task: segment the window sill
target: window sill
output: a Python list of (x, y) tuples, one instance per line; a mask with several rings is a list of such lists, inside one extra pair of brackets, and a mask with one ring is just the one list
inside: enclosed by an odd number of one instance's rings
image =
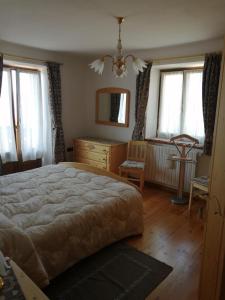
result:
[[(149, 138), (151, 139), (146, 139), (144, 140), (153, 144), (162, 144), (169, 145), (173, 145), (173, 144), (169, 139), (157, 138)], [(193, 148), (199, 149), (203, 149), (203, 145), (201, 144), (196, 144)], [(178, 145), (180, 144), (179, 142)]]

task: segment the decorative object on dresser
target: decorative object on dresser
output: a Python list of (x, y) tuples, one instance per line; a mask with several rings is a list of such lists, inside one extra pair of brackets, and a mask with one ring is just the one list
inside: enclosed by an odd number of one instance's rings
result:
[(99, 124), (115, 126), (122, 127), (129, 127), (130, 98), (130, 90), (126, 89), (114, 87), (109, 87), (107, 88), (103, 88), (96, 91), (96, 123)]
[(78, 138), (73, 141), (74, 149), (74, 161), (91, 165), (98, 168), (106, 170), (110, 172), (118, 173), (120, 164), (126, 159), (127, 143), (111, 140), (98, 138), (86, 137), (84, 138)]
[(139, 182), (140, 186), (140, 190), (142, 191), (144, 186), (144, 180), (145, 164), (147, 148), (147, 142), (143, 141), (129, 141), (128, 146), (127, 156), (127, 160), (122, 163), (119, 168), (119, 170), (120, 176), (124, 176), (129, 180)]

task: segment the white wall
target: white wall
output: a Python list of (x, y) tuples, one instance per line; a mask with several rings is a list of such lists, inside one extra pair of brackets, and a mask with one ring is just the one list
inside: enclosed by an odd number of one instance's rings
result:
[[(88, 64), (94, 59), (93, 57), (87, 60), (86, 73), (86, 85), (85, 96), (87, 124), (86, 130), (86, 135), (93, 136), (98, 136), (125, 141), (131, 139), (133, 129), (135, 122), (135, 101), (136, 81), (136, 77), (130, 67), (128, 69), (128, 77), (121, 79), (114, 78), (113, 74), (112, 74), (110, 62), (107, 62), (102, 77), (88, 68)], [(95, 93), (97, 89), (110, 86), (126, 88), (130, 90), (131, 94), (130, 121), (129, 128), (122, 128), (95, 124)], [(145, 59), (154, 59), (167, 58), (179, 56), (183, 56), (198, 55), (215, 51), (219, 51), (223, 49), (223, 39), (217, 39), (208, 41), (189, 44), (173, 47), (169, 47), (157, 49), (145, 50), (136, 52), (137, 55)]]
[(194, 56), (203, 55), (206, 53), (210, 53), (216, 51), (222, 51), (223, 49), (223, 45), (224, 39), (222, 38), (217, 38), (219, 39), (215, 39), (204, 41), (195, 42), (181, 45), (167, 47), (143, 50), (136, 52), (137, 54), (146, 59), (155, 59), (177, 57), (181, 57)]
[(29, 47), (26, 47), (6, 42), (0, 41), (0, 52), (19, 56), (24, 57), (30, 57), (35, 59), (39, 59), (60, 62), (64, 64), (61, 67), (62, 91), (62, 118), (64, 130), (66, 146), (67, 147), (72, 145), (72, 138), (84, 135), (87, 131), (85, 127), (86, 123), (84, 119), (86, 113), (85, 108), (83, 104), (84, 98), (83, 92), (85, 87), (84, 78), (85, 78), (84, 74), (85, 70), (86, 62), (83, 58), (74, 55), (70, 55), (37, 49)]

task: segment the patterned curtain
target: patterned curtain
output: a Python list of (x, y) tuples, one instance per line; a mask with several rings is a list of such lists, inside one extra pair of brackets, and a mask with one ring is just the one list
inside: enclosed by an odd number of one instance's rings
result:
[(60, 65), (56, 63), (51, 62), (47, 62), (47, 67), (49, 83), (50, 103), (52, 119), (53, 127), (53, 134), (54, 156), (55, 163), (65, 161), (65, 149), (64, 134), (62, 124), (62, 113), (61, 90), (61, 84)]
[(136, 97), (135, 118), (135, 125), (132, 136), (132, 140), (143, 140), (144, 138), (144, 133), (145, 115), (148, 99), (149, 91), (150, 77), (150, 73), (152, 65), (152, 63), (148, 63), (147, 69), (146, 67), (143, 72), (139, 72), (139, 73), (136, 80)]
[(120, 105), (120, 96), (122, 96), (118, 93), (116, 94), (111, 94), (111, 99), (110, 116), (110, 121), (113, 122), (118, 122), (118, 118)]
[[(1, 90), (2, 82), (3, 68), (3, 57), (4, 56), (0, 55), (0, 97), (1, 95)], [(2, 167), (2, 163), (1, 154), (0, 157), (0, 175), (4, 174), (3, 173)]]
[(205, 133), (204, 154), (211, 155), (213, 140), (214, 125), (215, 121), (217, 101), (219, 83), (220, 73), (222, 54), (213, 53), (205, 55), (205, 60), (203, 74), (203, 86), (202, 90), (203, 104), (203, 113)]
[(0, 55), (0, 94), (1, 96), (1, 91), (2, 81), (3, 67), (3, 57), (4, 56)]

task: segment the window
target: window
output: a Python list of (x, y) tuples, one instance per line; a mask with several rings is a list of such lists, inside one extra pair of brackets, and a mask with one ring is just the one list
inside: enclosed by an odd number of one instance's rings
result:
[(12, 99), (12, 90), (11, 88), (12, 84), (11, 80), (10, 71), (5, 69), (3, 72), (2, 83), (2, 88), (0, 102), (0, 149), (1, 159), (4, 161), (13, 161), (17, 160), (17, 155), (15, 137), (14, 126), (13, 122)]
[(34, 70), (18, 67), (4, 66), (3, 73), (1, 97), (0, 98), (0, 153), (2, 162), (35, 160), (41, 158), (47, 160), (43, 163), (50, 163), (52, 158), (52, 150), (49, 142), (51, 134), (50, 116), (48, 100), (48, 93), (46, 84), (47, 76), (44, 69), (40, 70)]
[(124, 93), (121, 93), (120, 99), (120, 103), (118, 117), (118, 123), (122, 123), (125, 124), (126, 122), (126, 95), (128, 94)]
[(204, 143), (204, 129), (202, 103), (202, 69), (185, 69), (187, 70), (169, 71), (171, 70), (161, 71), (161, 77), (159, 107), (158, 125), (157, 132), (157, 136), (161, 138), (170, 138), (173, 136), (184, 133), (188, 134), (198, 139), (200, 143)]

